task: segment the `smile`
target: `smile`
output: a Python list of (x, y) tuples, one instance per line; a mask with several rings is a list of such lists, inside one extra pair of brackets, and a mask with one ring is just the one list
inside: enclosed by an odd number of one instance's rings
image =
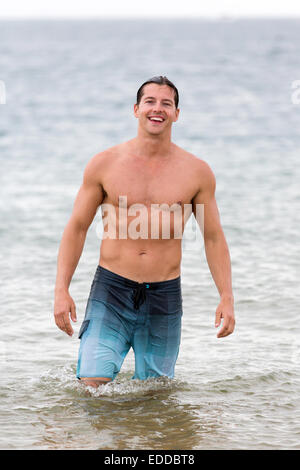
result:
[(152, 122), (159, 123), (160, 123), (164, 121), (164, 118), (160, 116), (151, 116), (147, 118)]

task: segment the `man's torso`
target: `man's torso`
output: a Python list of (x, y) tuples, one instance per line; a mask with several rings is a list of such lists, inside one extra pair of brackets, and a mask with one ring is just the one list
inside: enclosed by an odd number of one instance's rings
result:
[[(192, 198), (200, 191), (201, 182), (199, 178), (199, 159), (172, 143), (172, 151), (170, 155), (148, 159), (143, 157), (134, 155), (131, 150), (131, 140), (112, 148), (105, 152), (99, 177), (104, 197), (102, 203), (102, 216), (104, 224), (104, 236), (101, 245), (99, 264), (105, 268), (125, 277), (141, 282), (155, 282), (177, 278), (180, 274), (181, 252), (181, 242), (184, 225), (191, 211)], [(184, 216), (184, 207), (186, 211)]]

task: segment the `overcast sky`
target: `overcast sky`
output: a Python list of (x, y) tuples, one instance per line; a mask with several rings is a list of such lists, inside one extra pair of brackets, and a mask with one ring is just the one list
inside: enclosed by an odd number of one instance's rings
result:
[(231, 16), (235, 17), (244, 16), (270, 16), (274, 17), (295, 16), (300, 17), (300, 1), (294, 0), (212, 0), (205, 1), (197, 0), (106, 0), (96, 0), (3, 0), (0, 6), (0, 18), (57, 18), (116, 17), (186, 17), (210, 17)]

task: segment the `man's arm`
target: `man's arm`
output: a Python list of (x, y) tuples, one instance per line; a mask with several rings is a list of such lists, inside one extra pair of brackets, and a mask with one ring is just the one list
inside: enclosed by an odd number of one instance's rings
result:
[(219, 213), (215, 198), (215, 190), (216, 184), (214, 174), (206, 162), (199, 162), (200, 168), (201, 189), (193, 199), (193, 212), (196, 217), (196, 204), (204, 204), (204, 223), (202, 223), (206, 257), (211, 273), (220, 295), (220, 302), (216, 310), (215, 323), (215, 327), (219, 327), (223, 317), (223, 325), (217, 336), (222, 337), (226, 336), (232, 333), (235, 325), (234, 312), (234, 300), (232, 290), (231, 265), (229, 250), (221, 225)]
[(70, 320), (70, 313), (72, 321), (76, 321), (76, 311), (75, 304), (68, 291), (71, 280), (80, 258), (85, 242), (87, 231), (95, 216), (97, 209), (102, 202), (104, 197), (102, 187), (99, 178), (99, 160), (100, 156), (96, 155), (90, 161), (87, 165), (84, 172), (83, 181), (75, 200), (71, 216), (64, 230), (58, 253), (57, 266), (57, 272), (55, 288), (55, 298), (54, 313), (56, 325), (70, 336), (74, 333)]

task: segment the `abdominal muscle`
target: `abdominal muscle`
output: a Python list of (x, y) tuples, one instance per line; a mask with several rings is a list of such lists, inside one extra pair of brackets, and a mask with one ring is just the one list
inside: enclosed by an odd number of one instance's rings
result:
[(127, 239), (123, 240), (115, 239), (104, 239), (101, 244), (99, 265), (115, 273), (132, 280), (139, 282), (159, 282), (176, 278), (180, 276), (181, 250), (181, 239), (169, 239), (145, 240), (139, 239), (135, 240)]

